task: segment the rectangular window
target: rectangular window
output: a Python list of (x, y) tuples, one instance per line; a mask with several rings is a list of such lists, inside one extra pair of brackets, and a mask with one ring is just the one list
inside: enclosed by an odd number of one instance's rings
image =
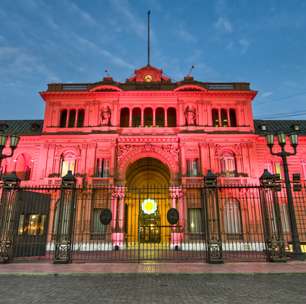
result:
[(237, 127), (237, 122), (236, 113), (235, 109), (230, 109), (229, 112), (230, 119), (230, 123), (231, 127)]
[(212, 118), (213, 126), (215, 127), (219, 127), (219, 113), (218, 109), (212, 109)]
[(71, 128), (75, 127), (76, 115), (76, 110), (70, 110), (69, 112), (69, 116), (68, 127)]
[(194, 234), (198, 234), (199, 236), (203, 233), (202, 220), (201, 215), (202, 217), (201, 209), (199, 208), (188, 208), (188, 232)]
[(237, 176), (236, 163), (235, 157), (231, 155), (225, 155), (221, 158), (220, 163), (221, 161), (221, 170), (222, 174), (229, 177), (233, 177)]
[(76, 173), (75, 172), (75, 165), (76, 161), (74, 160), (63, 160), (61, 166), (61, 177), (62, 177), (66, 175), (67, 175), (68, 171), (72, 171), (72, 174)]
[(97, 158), (96, 163), (96, 177), (109, 177), (110, 173), (110, 161), (109, 159), (101, 158)]
[(189, 159), (191, 160), (187, 160), (187, 176), (198, 176), (199, 172), (198, 167), (198, 159)]
[(100, 208), (94, 208), (92, 213), (91, 224), (91, 237), (94, 239), (105, 239), (106, 232), (107, 230), (107, 226), (102, 224), (100, 220), (100, 216), (102, 209)]
[(21, 214), (19, 218), (18, 231), (18, 235), (27, 235), (36, 236), (43, 235), (44, 233), (45, 224), (46, 220), (46, 215), (40, 214), (26, 214), (28, 215)]
[(228, 123), (227, 110), (225, 109), (221, 109), (221, 123), (222, 127), (228, 127)]

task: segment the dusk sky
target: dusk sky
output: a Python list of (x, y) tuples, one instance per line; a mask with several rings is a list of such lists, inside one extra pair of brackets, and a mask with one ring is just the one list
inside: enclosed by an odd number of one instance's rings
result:
[(188, 73), (191, 65), (196, 65), (193, 74), (195, 79), (202, 81), (231, 82), (239, 81), (250, 82), (252, 89), (259, 91), (254, 101), (254, 118), (277, 119), (306, 119), (306, 1), (271, 0), (253, 1), (240, 0), (190, 1), (150, 0), (146, 1), (94, 0), (75, 1), (69, 0), (0, 0), (0, 119), (43, 119), (44, 103), (37, 93), (46, 89), (49, 82), (96, 82), (103, 78), (105, 69), (109, 70), (112, 77), (118, 81), (124, 81), (133, 74), (134, 69), (146, 65), (146, 26), (147, 10), (151, 9), (152, 39), (152, 65), (163, 69), (165, 74), (175, 81), (180, 80)]

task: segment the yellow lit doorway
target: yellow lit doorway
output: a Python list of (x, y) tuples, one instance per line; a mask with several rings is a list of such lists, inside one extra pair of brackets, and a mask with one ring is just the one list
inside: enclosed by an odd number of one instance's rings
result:
[(128, 246), (131, 247), (140, 243), (145, 244), (164, 244), (169, 242), (170, 234), (170, 230), (166, 215), (170, 207), (169, 188), (170, 173), (168, 168), (161, 162), (154, 158), (143, 158), (133, 163), (128, 169), (126, 176), (127, 191), (125, 199), (126, 206), (126, 230)]

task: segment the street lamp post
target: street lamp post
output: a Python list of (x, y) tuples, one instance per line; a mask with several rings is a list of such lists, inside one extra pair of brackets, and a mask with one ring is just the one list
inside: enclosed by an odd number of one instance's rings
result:
[[(18, 136), (14, 135), (9, 136), (2, 134), (0, 134), (0, 168), (1, 166), (2, 160), (4, 159), (12, 156), (18, 144), (20, 138)], [(10, 139), (9, 138), (10, 153), (8, 154), (3, 154), (4, 149), (6, 146), (8, 140), (8, 136)], [(2, 174), (0, 171), (0, 175)]]
[(281, 152), (273, 152), (274, 140), (274, 134), (267, 134), (266, 136), (267, 144), (269, 148), (272, 155), (278, 156), (282, 158), (284, 173), (286, 190), (288, 206), (289, 215), (291, 232), (293, 249), (293, 257), (296, 259), (303, 259), (297, 227), (295, 212), (293, 201), (293, 197), (291, 187), (289, 174), (287, 157), (294, 155), (297, 153), (298, 138), (297, 134), (290, 134), (289, 139), (290, 137), (290, 143), (293, 149), (293, 152), (289, 152), (285, 150), (286, 142), (286, 137), (287, 137), (285, 133), (278, 133), (278, 143), (281, 148)]

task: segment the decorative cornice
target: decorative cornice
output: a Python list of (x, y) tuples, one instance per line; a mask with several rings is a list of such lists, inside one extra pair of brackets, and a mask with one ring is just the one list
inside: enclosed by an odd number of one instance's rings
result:
[(169, 142), (174, 143), (178, 143), (179, 139), (176, 137), (147, 137), (141, 136), (143, 137), (119, 137), (118, 139), (118, 143), (148, 143), (146, 142), (155, 143), (165, 143)]
[(50, 92), (48, 91), (40, 92), (40, 94), (45, 101), (51, 98), (63, 98), (67, 99), (72, 98), (86, 98), (117, 97), (128, 97), (132, 96), (141, 97), (149, 97), (160, 96), (177, 98), (178, 96), (183, 97), (227, 97), (229, 96), (237, 98), (241, 97), (243, 98), (247, 97), (252, 98), (256, 97), (257, 91), (241, 91), (235, 90), (223, 91), (225, 90), (212, 91), (206, 90), (208, 91), (194, 91), (190, 92), (186, 91), (133, 91), (109, 92), (105, 92), (75, 91), (77, 92), (69, 91)]

